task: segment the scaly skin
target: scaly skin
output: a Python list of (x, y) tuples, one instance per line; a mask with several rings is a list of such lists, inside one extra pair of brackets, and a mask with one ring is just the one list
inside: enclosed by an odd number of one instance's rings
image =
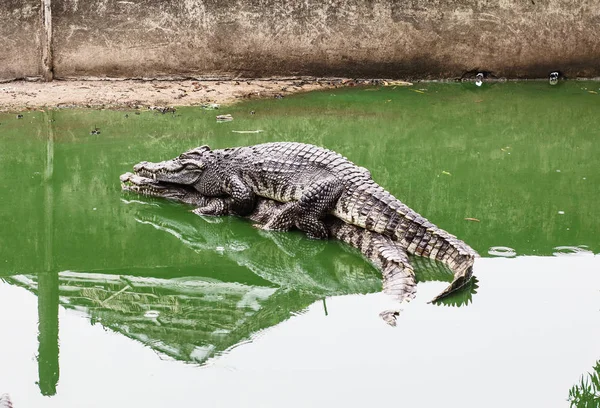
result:
[(409, 254), (432, 258), (445, 264), (466, 283), (472, 275), (472, 267), (477, 253), (465, 243), (435, 225), (408, 207), (372, 180), (369, 172), (335, 152), (312, 145), (289, 142), (275, 142), (246, 147), (238, 147), (212, 151), (206, 145), (184, 153), (177, 158), (159, 163), (141, 162), (134, 167), (135, 174), (153, 178), (158, 181), (190, 185), (204, 196), (221, 198), (197, 209), (197, 214), (222, 215), (233, 213), (241, 215), (250, 214), (256, 204), (256, 197), (264, 197), (284, 203), (262, 227), (266, 229), (287, 230), (295, 226), (313, 238), (326, 238), (331, 232), (325, 222), (327, 215), (333, 215), (344, 222), (390, 238), (394, 244)]
[[(328, 217), (325, 223), (331, 236), (350, 245), (358, 250), (382, 272), (384, 292), (400, 302), (413, 300), (416, 293), (416, 282), (413, 268), (409, 262), (405, 251), (389, 238), (345, 223), (334, 217)], [(160, 182), (151, 178), (143, 177), (130, 173), (121, 175), (122, 190), (128, 191), (148, 196), (165, 198), (198, 207), (212, 206), (219, 207), (224, 205), (222, 198), (206, 197), (197, 191), (184, 185)], [(259, 197), (255, 208), (251, 213), (246, 215), (247, 218), (261, 225), (269, 221), (276, 212), (285, 204), (272, 200)]]
[[(416, 285), (414, 271), (408, 259), (406, 252), (397, 242), (386, 236), (345, 223), (334, 217), (328, 217), (324, 220), (330, 236), (348, 244), (357, 249), (373, 264), (382, 272), (384, 292), (400, 302), (412, 300), (416, 294)], [(167, 183), (129, 173), (121, 176), (122, 187), (124, 191), (129, 191), (148, 196), (165, 198), (199, 207), (213, 206), (218, 207), (223, 206), (224, 199), (204, 196), (194, 189), (182, 184)], [(284, 204), (276, 201), (259, 197), (254, 210), (245, 217), (261, 225), (270, 221)], [(468, 282), (468, 277), (463, 273), (456, 273), (453, 282), (439, 295), (432, 302), (438, 301), (459, 289)], [(397, 311), (385, 311), (380, 314), (388, 323), (393, 325), (397, 315)]]

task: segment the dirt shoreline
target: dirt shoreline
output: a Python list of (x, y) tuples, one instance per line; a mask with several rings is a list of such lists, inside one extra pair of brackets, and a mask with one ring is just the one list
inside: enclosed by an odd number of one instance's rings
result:
[(245, 100), (259, 98), (280, 98), (295, 93), (342, 87), (377, 84), (386, 82), (382, 80), (353, 80), (342, 78), (272, 78), (270, 79), (203, 80), (63, 80), (50, 82), (14, 81), (0, 84), (0, 112), (13, 112), (44, 108), (87, 108), (136, 109), (152, 107), (191, 106), (210, 104), (228, 105)]

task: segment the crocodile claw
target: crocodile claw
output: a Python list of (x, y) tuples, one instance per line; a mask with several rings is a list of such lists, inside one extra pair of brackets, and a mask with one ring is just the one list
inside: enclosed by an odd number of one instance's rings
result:
[(379, 315), (387, 324), (393, 327), (396, 327), (397, 323), (396, 319), (400, 314), (402, 311), (401, 309), (399, 310), (388, 310), (382, 311)]

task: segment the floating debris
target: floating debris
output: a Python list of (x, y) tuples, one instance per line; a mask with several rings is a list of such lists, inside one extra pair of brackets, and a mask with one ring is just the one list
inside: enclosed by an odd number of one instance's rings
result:
[(151, 106), (149, 109), (149, 110), (156, 111), (163, 114), (170, 113), (175, 113), (176, 111), (177, 110), (173, 107), (155, 106)]
[(421, 90), (415, 89), (411, 89), (411, 91), (422, 94), (425, 94), (425, 92)]
[(446, 175), (451, 176), (451, 173), (447, 171), (443, 170), (442, 173), (442, 174)]
[(598, 94), (598, 92), (590, 90), (591, 91), (587, 91), (591, 94)]
[(484, 79), (484, 74), (482, 73), (478, 73), (475, 78), (475, 85), (479, 87), (482, 86)]
[(553, 85), (557, 85), (559, 80), (559, 72), (551, 72), (549, 78), (549, 84), (555, 86)]
[(413, 84), (413, 83), (405, 81), (383, 81), (383, 85), (386, 86), (412, 86)]
[(231, 114), (227, 114), (223, 115), (217, 115), (216, 118), (217, 122), (221, 123), (222, 122), (229, 122), (233, 120), (233, 118)]
[(148, 318), (152, 318), (154, 319), (158, 317), (159, 317), (160, 313), (159, 311), (153, 310), (149, 310), (144, 313), (144, 317)]
[(202, 109), (209, 110), (216, 110), (220, 108), (220, 105), (216, 103), (207, 103), (201, 105)]
[(559, 215), (563, 215), (566, 213), (564, 211), (560, 210), (558, 212)]
[(95, 126), (94, 127), (94, 128), (91, 132), (90, 130), (90, 135), (99, 135), (101, 133), (99, 128)]
[(261, 129), (257, 130), (232, 130), (232, 133), (247, 134), (254, 134), (263, 132), (263, 130), (259, 130)]
[(476, 218), (469, 217), (465, 217), (467, 218), (464, 218), (464, 220), (476, 222), (480, 222), (480, 220)]

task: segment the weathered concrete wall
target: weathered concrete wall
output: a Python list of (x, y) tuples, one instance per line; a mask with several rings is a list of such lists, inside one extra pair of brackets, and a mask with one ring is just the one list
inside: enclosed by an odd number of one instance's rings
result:
[(0, 0), (0, 79), (9, 79), (40, 75), (41, 39), (40, 12), (41, 0)]
[(52, 0), (54, 51), (54, 73), (56, 77), (93, 76), (124, 77), (152, 77), (165, 75), (218, 76), (247, 76), (294, 75), (388, 77), (458, 77), (470, 70), (487, 70), (498, 76), (515, 77), (544, 77), (552, 70), (559, 70), (570, 76), (600, 76), (600, 1), (594, 0), (222, 0)]

